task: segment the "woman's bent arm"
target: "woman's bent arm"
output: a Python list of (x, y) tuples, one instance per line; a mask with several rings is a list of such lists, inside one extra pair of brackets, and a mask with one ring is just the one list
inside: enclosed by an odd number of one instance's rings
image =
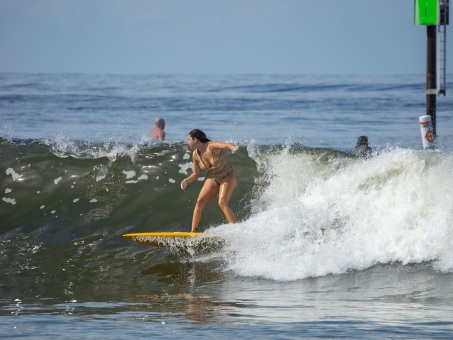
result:
[(190, 175), (186, 178), (182, 180), (181, 185), (180, 184), (182, 191), (183, 189), (184, 191), (188, 184), (196, 180), (200, 177), (201, 171), (198, 162), (195, 157), (195, 155), (196, 149), (192, 155), (193, 165), (194, 168), (192, 174)]
[(221, 150), (229, 150), (233, 153), (235, 153), (239, 147), (230, 143), (226, 143), (222, 142), (213, 141), (209, 144), (212, 149)]

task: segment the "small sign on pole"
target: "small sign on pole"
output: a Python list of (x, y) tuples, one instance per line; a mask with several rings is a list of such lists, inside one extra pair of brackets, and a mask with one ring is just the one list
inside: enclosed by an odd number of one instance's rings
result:
[(439, 25), (440, 19), (439, 0), (415, 0), (415, 25)]

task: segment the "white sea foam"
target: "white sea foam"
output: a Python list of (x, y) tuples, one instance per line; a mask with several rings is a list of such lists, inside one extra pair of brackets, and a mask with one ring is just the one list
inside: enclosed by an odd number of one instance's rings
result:
[(101, 166), (96, 175), (96, 179), (95, 177), (96, 182), (98, 182), (106, 178), (106, 177), (108, 173), (108, 168), (104, 166)]
[(123, 170), (122, 173), (126, 175), (126, 179), (130, 179), (136, 176), (136, 172), (132, 170), (131, 171), (127, 171)]
[(9, 168), (7, 169), (6, 170), (6, 175), (11, 175), (13, 180), (14, 181), (18, 181), (16, 180), (20, 179), (21, 175), (20, 175), (13, 170), (15, 169)]
[(179, 173), (181, 173), (186, 175), (190, 172), (188, 172), (189, 169), (193, 169), (193, 164), (192, 162), (188, 162), (186, 163), (178, 164), (178, 165), (180, 168)]
[(16, 200), (12, 198), (9, 198), (3, 197), (2, 200), (7, 203), (9, 203), (13, 205), (17, 204), (16, 203)]
[(453, 271), (453, 232), (452, 228), (453, 214), (453, 155), (411, 150), (396, 149), (383, 154), (368, 161), (362, 161), (346, 157), (321, 160), (320, 156), (305, 154), (292, 155), (283, 152), (279, 155), (269, 156), (266, 164), (270, 183), (261, 197), (256, 203), (254, 216), (237, 224), (220, 226), (210, 231), (223, 236), (227, 241), (222, 254), (228, 263), (227, 268), (240, 275), (261, 277), (286, 281), (368, 268), (379, 263), (400, 262), (404, 264), (410, 263), (431, 262), (438, 271)]

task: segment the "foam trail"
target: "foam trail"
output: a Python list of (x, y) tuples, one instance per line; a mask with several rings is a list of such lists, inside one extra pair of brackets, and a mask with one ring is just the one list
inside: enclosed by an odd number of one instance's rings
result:
[(379, 263), (401, 262), (405, 264), (434, 261), (434, 267), (439, 270), (448, 271), (453, 268), (451, 245), (452, 241), (453, 192), (452, 155), (414, 150), (395, 149), (368, 161), (359, 161), (345, 157), (326, 162), (322, 155), (312, 155), (305, 153), (293, 155), (284, 152), (268, 157), (269, 186), (258, 202), (256, 212), (253, 217), (239, 224), (222, 226), (214, 230), (229, 240), (223, 254), (229, 269), (240, 275), (255, 276), (284, 281), (364, 269)]

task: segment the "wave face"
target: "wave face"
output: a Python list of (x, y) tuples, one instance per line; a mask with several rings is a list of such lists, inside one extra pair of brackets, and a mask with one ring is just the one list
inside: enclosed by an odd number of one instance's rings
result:
[[(149, 230), (190, 230), (191, 213), (201, 183), (192, 184), (185, 193), (179, 187), (180, 181), (187, 176), (192, 167), (189, 150), (184, 144), (138, 145), (81, 143), (56, 141), (58, 142), (2, 143), (2, 162), (4, 169), (1, 176), (3, 196), (2, 201), (2, 231), (22, 230), (31, 231), (41, 230), (51, 234), (54, 241), (65, 241), (69, 229), (78, 234), (85, 234), (87, 226), (91, 232), (99, 228), (126, 228), (134, 225), (134, 229)], [(250, 212), (250, 202), (253, 196), (254, 179), (258, 174), (253, 160), (243, 151), (231, 159), (242, 175), (234, 204), (240, 218), (244, 218)], [(216, 209), (211, 209), (215, 213), (205, 213), (205, 225), (219, 224), (223, 221), (221, 214), (216, 213)]]
[[(453, 157), (450, 153), (392, 148), (367, 161), (359, 160), (346, 153), (335, 150), (306, 148), (298, 144), (263, 146), (251, 144), (242, 145), (237, 153), (229, 157), (239, 174), (239, 184), (230, 203), (239, 221), (235, 226), (228, 224), (214, 200), (205, 210), (202, 220), (202, 228), (227, 240), (223, 247), (195, 259), (202, 262), (223, 263), (219, 268), (239, 275), (286, 281), (369, 268), (377, 264), (430, 262), (436, 270), (449, 272), (453, 267), (451, 246), (453, 206)], [(185, 144), (122, 144), (57, 141), (2, 141), (0, 145), (2, 170), (0, 174), (0, 222), (2, 254), (2, 267), (16, 274), (34, 268), (49, 276), (57, 269), (38, 259), (58, 257), (62, 250), (70, 262), (78, 267), (108, 266), (114, 261), (120, 269), (132, 258), (150, 248), (132, 244), (121, 237), (121, 233), (148, 231), (189, 231), (194, 203), (203, 183), (193, 182), (186, 191), (181, 191), (178, 184), (191, 170), (190, 153)], [(152, 261), (162, 261), (161, 256)]]

